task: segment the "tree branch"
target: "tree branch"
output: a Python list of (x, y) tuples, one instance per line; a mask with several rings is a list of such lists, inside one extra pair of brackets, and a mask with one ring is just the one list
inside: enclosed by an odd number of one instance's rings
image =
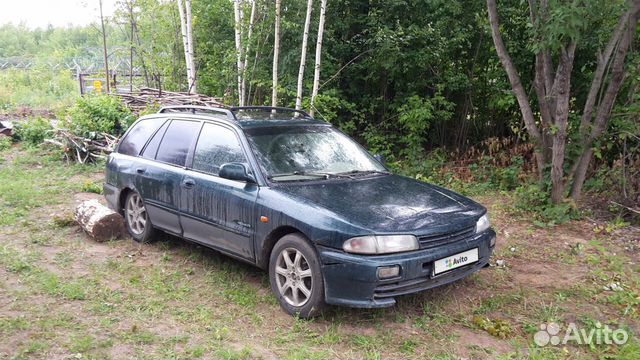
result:
[(629, 9), (624, 15), (620, 17), (618, 24), (607, 45), (602, 53), (598, 54), (598, 60), (596, 69), (592, 83), (585, 103), (581, 120), (580, 131), (581, 135), (586, 135), (589, 126), (592, 120), (592, 116), (596, 101), (597, 96), (602, 85), (606, 67), (610, 60), (616, 46), (619, 42), (633, 9)]

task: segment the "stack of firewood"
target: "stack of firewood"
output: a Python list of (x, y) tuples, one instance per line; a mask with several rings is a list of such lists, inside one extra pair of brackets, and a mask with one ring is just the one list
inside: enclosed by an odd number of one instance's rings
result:
[(90, 137), (82, 137), (74, 134), (64, 129), (57, 129), (52, 139), (46, 139), (45, 142), (54, 145), (63, 149), (67, 161), (73, 162), (77, 162), (82, 164), (95, 162), (97, 159), (104, 158), (113, 151), (118, 141), (118, 137), (105, 133), (92, 133)]
[(188, 105), (194, 105), (220, 107), (227, 107), (219, 99), (199, 94), (191, 94), (180, 92), (173, 92), (149, 88), (142, 88), (136, 93), (123, 93), (117, 95), (122, 99), (123, 103), (129, 107), (133, 111), (138, 113), (151, 106)]

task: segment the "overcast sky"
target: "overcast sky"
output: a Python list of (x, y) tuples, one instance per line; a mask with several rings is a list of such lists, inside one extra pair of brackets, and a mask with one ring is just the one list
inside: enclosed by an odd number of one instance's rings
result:
[[(98, 0), (0, 0), (0, 24), (12, 23), (17, 24), (22, 23), (26, 24), (29, 28), (46, 27), (49, 23), (55, 26), (80, 25), (85, 25), (99, 20)], [(112, 15), (114, 9), (116, 0), (103, 0), (103, 11), (106, 16)]]

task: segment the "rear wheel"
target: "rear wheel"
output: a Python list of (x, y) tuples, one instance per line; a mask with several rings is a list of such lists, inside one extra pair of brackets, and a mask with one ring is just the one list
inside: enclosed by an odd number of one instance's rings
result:
[(314, 248), (305, 237), (300, 234), (290, 234), (281, 238), (276, 244), (271, 254), (269, 268), (271, 287), (281, 306), (287, 313), (304, 318), (313, 317), (320, 314), (325, 305), (324, 298), (324, 286), (319, 259)]
[(127, 195), (125, 202), (125, 221), (127, 226), (127, 230), (135, 241), (143, 243), (149, 242), (154, 232), (153, 227), (147, 213), (146, 207), (140, 195), (134, 191), (130, 191)]

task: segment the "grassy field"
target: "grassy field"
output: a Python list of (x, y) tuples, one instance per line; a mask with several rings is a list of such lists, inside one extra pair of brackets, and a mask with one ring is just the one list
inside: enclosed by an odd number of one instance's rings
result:
[[(42, 149), (25, 149), (15, 146), (0, 152), (0, 339), (0, 358), (222, 358), (227, 359), (260, 358), (310, 359), (325, 358), (535, 358), (640, 358), (640, 320), (639, 229), (591, 220), (576, 221), (551, 228), (536, 228), (526, 216), (514, 215), (508, 194), (486, 194), (476, 199), (488, 206), (498, 236), (497, 249), (491, 267), (460, 282), (400, 299), (397, 307), (381, 310), (331, 308), (323, 317), (308, 322), (284, 315), (270, 291), (265, 273), (204, 248), (164, 235), (154, 243), (140, 246), (128, 238), (99, 244), (82, 233), (69, 219), (76, 202), (99, 195), (83, 193), (102, 181), (102, 167), (67, 165)], [(553, 321), (564, 326), (571, 322), (587, 332), (608, 326), (630, 332), (627, 344), (537, 346), (533, 339), (541, 324)]]

